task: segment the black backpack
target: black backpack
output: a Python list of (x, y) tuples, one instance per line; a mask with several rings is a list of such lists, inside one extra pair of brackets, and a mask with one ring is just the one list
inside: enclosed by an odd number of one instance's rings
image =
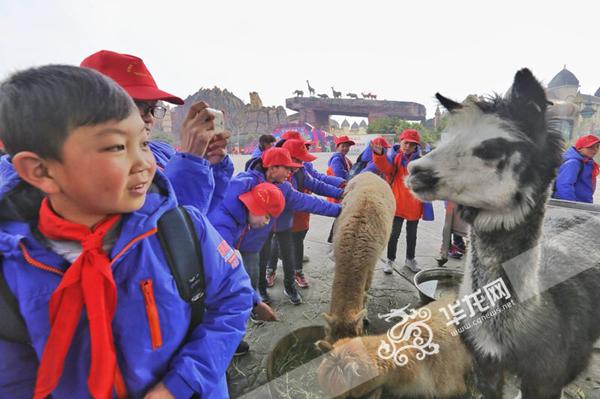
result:
[(352, 166), (348, 173), (348, 181), (357, 175), (367, 166), (369, 162), (367, 161), (363, 161), (362, 158), (362, 152), (358, 157), (356, 161)]
[[(158, 238), (177, 286), (181, 298), (188, 302), (192, 308), (191, 323), (188, 332), (193, 330), (201, 321), (204, 309), (204, 292), (205, 286), (203, 260), (195, 228), (188, 213), (181, 207), (177, 207), (162, 215), (158, 222)], [(8, 286), (3, 276), (0, 262), (0, 314), (3, 320), (0, 324), (0, 339), (23, 344), (30, 344), (28, 331), (19, 310), (17, 301)]]

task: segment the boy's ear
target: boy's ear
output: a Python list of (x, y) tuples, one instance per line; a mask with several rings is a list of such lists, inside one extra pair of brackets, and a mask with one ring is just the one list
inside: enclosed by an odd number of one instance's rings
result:
[(47, 161), (44, 160), (35, 153), (27, 151), (16, 153), (11, 159), (11, 161), (20, 178), (40, 190), (46, 194), (55, 194), (60, 192), (60, 188), (55, 180), (49, 172), (47, 165)]

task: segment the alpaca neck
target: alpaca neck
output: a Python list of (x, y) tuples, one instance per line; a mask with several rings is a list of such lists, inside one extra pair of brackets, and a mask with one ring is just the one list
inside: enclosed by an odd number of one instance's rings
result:
[(509, 289), (513, 298), (524, 300), (539, 292), (540, 245), (539, 241), (542, 230), (547, 194), (543, 193), (536, 198), (533, 206), (525, 216), (523, 221), (511, 228), (499, 228), (491, 231), (486, 228), (479, 228), (477, 223), (474, 223), (471, 229), (471, 252), (467, 261), (473, 291), (501, 278)]

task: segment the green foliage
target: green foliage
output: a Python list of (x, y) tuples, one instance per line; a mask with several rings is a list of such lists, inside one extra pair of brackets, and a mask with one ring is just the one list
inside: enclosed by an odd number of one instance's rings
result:
[(446, 125), (446, 118), (443, 116), (435, 129), (430, 129), (424, 126), (419, 122), (410, 122), (397, 117), (383, 117), (375, 120), (369, 124), (367, 132), (371, 134), (398, 134), (405, 129), (414, 129), (418, 131), (421, 136), (423, 142), (432, 144), (436, 142), (440, 139), (441, 133), (444, 129)]

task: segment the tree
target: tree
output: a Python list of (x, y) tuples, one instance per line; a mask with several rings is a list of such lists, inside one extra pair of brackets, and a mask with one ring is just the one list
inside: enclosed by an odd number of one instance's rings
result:
[(383, 117), (375, 120), (369, 124), (367, 131), (371, 134), (398, 134), (405, 129), (414, 129), (418, 131), (424, 143), (434, 143), (438, 141), (445, 126), (445, 118), (442, 118), (436, 129), (430, 129), (424, 126), (419, 122), (412, 122), (404, 120), (398, 117)]

